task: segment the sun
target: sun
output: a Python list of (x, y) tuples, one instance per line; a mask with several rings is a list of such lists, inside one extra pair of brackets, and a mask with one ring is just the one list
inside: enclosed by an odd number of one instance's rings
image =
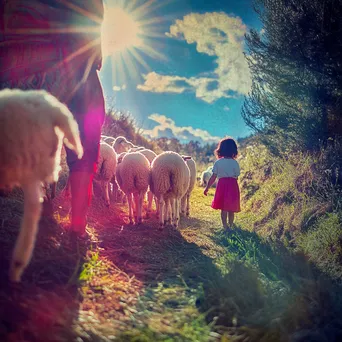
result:
[(144, 41), (141, 38), (142, 33), (143, 33), (139, 24), (134, 18), (133, 16), (128, 14), (125, 10), (119, 7), (110, 7), (105, 11), (104, 20), (102, 26), (102, 52), (104, 56), (112, 55), (113, 54), (124, 51), (125, 49), (141, 47)]
[(149, 63), (153, 60), (159, 60), (167, 62), (168, 60), (162, 51), (164, 47), (160, 45), (161, 39), (165, 39), (165, 26), (163, 27), (166, 18), (156, 15), (156, 9), (161, 7), (173, 0), (147, 0), (143, 1), (133, 0), (112, 0), (105, 7), (103, 22), (101, 28), (101, 40), (102, 52), (103, 58), (111, 58), (111, 70), (114, 89), (120, 89), (127, 84), (128, 80), (140, 80), (143, 71), (150, 71)]

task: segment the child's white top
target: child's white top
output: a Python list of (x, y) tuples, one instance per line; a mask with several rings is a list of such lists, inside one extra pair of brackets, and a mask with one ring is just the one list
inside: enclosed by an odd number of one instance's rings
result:
[(212, 172), (217, 175), (218, 180), (219, 179), (224, 177), (228, 177), (237, 178), (240, 174), (240, 168), (238, 163), (235, 159), (227, 158), (220, 158), (214, 163), (213, 170)]

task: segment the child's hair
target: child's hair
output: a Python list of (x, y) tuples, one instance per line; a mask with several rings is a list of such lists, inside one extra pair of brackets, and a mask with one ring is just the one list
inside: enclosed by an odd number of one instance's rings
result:
[(236, 158), (238, 154), (237, 145), (234, 139), (229, 137), (223, 139), (219, 142), (216, 150), (215, 151), (216, 156), (219, 158), (226, 157), (235, 159)]

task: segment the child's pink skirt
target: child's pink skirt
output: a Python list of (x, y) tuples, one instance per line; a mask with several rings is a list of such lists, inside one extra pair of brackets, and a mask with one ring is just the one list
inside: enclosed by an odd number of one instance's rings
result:
[(237, 179), (229, 177), (219, 178), (216, 190), (212, 204), (212, 209), (218, 209), (231, 212), (240, 212), (240, 193), (238, 184)]

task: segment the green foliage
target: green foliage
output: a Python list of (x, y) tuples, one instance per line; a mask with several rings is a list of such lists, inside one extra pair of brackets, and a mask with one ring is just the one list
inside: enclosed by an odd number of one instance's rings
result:
[(340, 61), (342, 57), (342, 37), (340, 33), (342, 28), (342, 1), (303, 0), (299, 2), (291, 0), (255, 0), (255, 7), (263, 24), (263, 35), (252, 29), (246, 37), (250, 54), (247, 58), (253, 79), (252, 89), (245, 102), (242, 114), (247, 124), (260, 133), (260, 137), (273, 151), (300, 150), (318, 150), (322, 141), (326, 142), (329, 137), (335, 138), (342, 135), (342, 103), (340, 99), (342, 91), (342, 76), (340, 68)]
[(96, 274), (98, 268), (101, 264), (102, 262), (103, 261), (99, 260), (99, 256), (98, 252), (89, 252), (87, 256), (87, 258), (82, 267), (82, 270), (79, 276), (79, 280), (81, 281), (85, 281), (89, 282)]
[(342, 258), (342, 246), (341, 242), (342, 234), (342, 221), (340, 216), (335, 213), (330, 213), (318, 219), (318, 220), (308, 231), (308, 232), (300, 236), (298, 240), (298, 245), (310, 258), (314, 262), (323, 270), (335, 278), (342, 278), (342, 268), (341, 264)]
[[(288, 247), (302, 251), (318, 265), (323, 265), (322, 270), (332, 276), (337, 278), (341, 277), (340, 265), (341, 259), (338, 244), (339, 236), (342, 236), (341, 224), (336, 221), (336, 217), (342, 213), (342, 202), (341, 189), (336, 175), (333, 177), (334, 164), (329, 164), (334, 149), (329, 148), (323, 149), (317, 154), (299, 153), (290, 153), (277, 157), (270, 153), (264, 145), (251, 141), (241, 152), (240, 165), (242, 170), (240, 180), (242, 204), (242, 211), (237, 217), (239, 223), (251, 231), (255, 231), (264, 236), (279, 240)], [(326, 220), (327, 214), (331, 213), (335, 219)], [(327, 242), (335, 241), (332, 248)], [(249, 253), (253, 251), (252, 245), (248, 247)]]

